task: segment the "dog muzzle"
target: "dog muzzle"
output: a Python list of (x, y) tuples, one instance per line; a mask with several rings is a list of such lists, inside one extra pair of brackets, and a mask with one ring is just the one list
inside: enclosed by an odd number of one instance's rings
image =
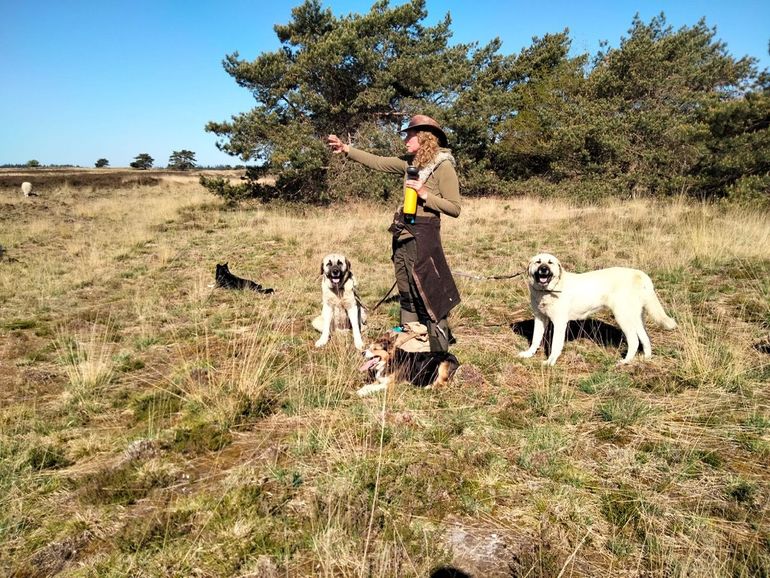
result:
[(374, 357), (367, 359), (359, 368), (359, 372), (365, 372), (370, 370), (373, 368), (379, 363), (380, 359), (379, 357)]
[(550, 268), (546, 265), (541, 265), (535, 272), (533, 276), (535, 282), (542, 286), (547, 286), (553, 278), (553, 274)]
[(337, 267), (333, 267), (329, 273), (329, 277), (330, 281), (334, 284), (339, 284), (339, 283), (343, 277), (344, 273), (341, 269)]

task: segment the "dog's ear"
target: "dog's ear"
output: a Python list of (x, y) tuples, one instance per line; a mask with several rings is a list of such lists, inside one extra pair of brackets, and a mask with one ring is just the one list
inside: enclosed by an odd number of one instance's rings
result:
[(320, 272), (323, 276), (324, 272), (324, 261), (322, 261), (320, 267)]
[(351, 263), (350, 263), (349, 259), (346, 258), (345, 261), (346, 271), (350, 271), (351, 267)]

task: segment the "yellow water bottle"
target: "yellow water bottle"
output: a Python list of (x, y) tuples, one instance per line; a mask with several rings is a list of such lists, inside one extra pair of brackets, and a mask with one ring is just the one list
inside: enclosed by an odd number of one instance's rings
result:
[[(417, 190), (407, 186), (404, 191), (403, 213), (405, 222), (410, 224), (414, 224), (417, 205)], [(406, 170), (407, 178), (413, 180), (419, 178), (419, 169), (410, 165)]]

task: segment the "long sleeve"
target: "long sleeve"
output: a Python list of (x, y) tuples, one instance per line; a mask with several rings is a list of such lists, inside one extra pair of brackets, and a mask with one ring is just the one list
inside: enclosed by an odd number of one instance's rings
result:
[(379, 156), (356, 148), (351, 146), (348, 151), (348, 157), (355, 161), (375, 170), (390, 173), (404, 175), (408, 164), (406, 158), (394, 157), (389, 157)]
[(442, 162), (425, 184), (428, 189), (428, 195), (423, 205), (426, 210), (440, 212), (452, 217), (458, 217), (461, 211), (459, 187), (459, 181), (455, 170), (450, 162)]

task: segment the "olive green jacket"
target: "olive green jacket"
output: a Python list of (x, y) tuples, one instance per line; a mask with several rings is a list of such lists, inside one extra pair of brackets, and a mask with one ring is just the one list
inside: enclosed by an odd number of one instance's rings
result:
[[(423, 184), (423, 190), (427, 190), (427, 199), (424, 201), (418, 197), (417, 216), (433, 216), (440, 217), (441, 212), (454, 218), (460, 215), (460, 198), (458, 178), (454, 166), (454, 161), (448, 149), (440, 149), (439, 158), (444, 157), (448, 159), (439, 164)], [(368, 167), (379, 171), (403, 175), (405, 180), (406, 169), (413, 157), (409, 155), (401, 157), (387, 157), (375, 155), (350, 146), (348, 153), (348, 157)]]

